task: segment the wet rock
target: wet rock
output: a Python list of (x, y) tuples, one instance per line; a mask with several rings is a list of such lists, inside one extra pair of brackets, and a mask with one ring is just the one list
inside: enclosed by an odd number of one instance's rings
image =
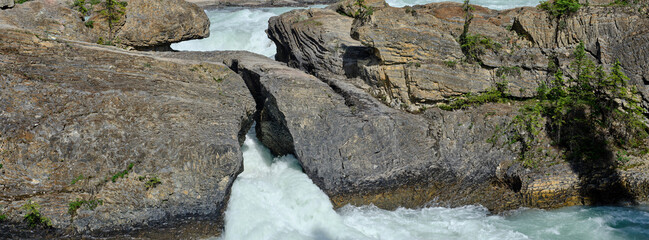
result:
[[(22, 223), (25, 212), (20, 208), (29, 201), (40, 203), (42, 215), (50, 219), (54, 228), (67, 234), (130, 230), (143, 227), (159, 228), (177, 223), (196, 225), (199, 221), (212, 222), (211, 235), (218, 234), (230, 188), (236, 176), (242, 169), (241, 145), (255, 109), (253, 100), (241, 77), (222, 64), (161, 57), (144, 53), (129, 52), (116, 48), (59, 39), (41, 38), (32, 32), (3, 25), (0, 29), (0, 157), (0, 211), (8, 216), (9, 222)], [(77, 209), (70, 210), (69, 203), (82, 200), (95, 201), (95, 205), (84, 203)], [(14, 232), (2, 230), (0, 236), (20, 236)]]

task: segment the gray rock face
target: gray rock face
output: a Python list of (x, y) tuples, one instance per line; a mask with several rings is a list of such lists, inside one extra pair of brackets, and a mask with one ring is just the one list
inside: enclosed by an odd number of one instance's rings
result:
[[(277, 59), (314, 74), (344, 99), (330, 97), (329, 89), (312, 78), (296, 74), (289, 78), (284, 67), (257, 63), (261, 61), (242, 57), (230, 65), (260, 90), (253, 91), (258, 103), (264, 102), (263, 112), (270, 123), (261, 124), (260, 135), (280, 136), (284, 143), (269, 147), (279, 153), (291, 152), (285, 146), (292, 148), (309, 176), (330, 196), (335, 205), (372, 203), (380, 207), (391, 208), (398, 206), (419, 207), (432, 200), (445, 205), (480, 204), (496, 211), (526, 206), (546, 208), (623, 200), (648, 201), (646, 189), (634, 190), (633, 186), (645, 186), (648, 180), (645, 167), (624, 171), (581, 168), (556, 159), (562, 154), (551, 146), (548, 136), (539, 135), (542, 158), (537, 168), (524, 168), (514, 152), (521, 146), (497, 143), (498, 128), (518, 113), (516, 103), (487, 105), (470, 110), (449, 112), (413, 107), (444, 100), (462, 93), (485, 91), (497, 81), (507, 80), (512, 95), (524, 98), (532, 96), (538, 83), (548, 79), (548, 60), (558, 61), (560, 67), (565, 68), (570, 61), (574, 46), (549, 48), (535, 46), (516, 25), (516, 17), (525, 17), (524, 11), (540, 11), (529, 8), (498, 11), (477, 7), (470, 33), (483, 35), (501, 44), (501, 49), (485, 48), (479, 58), (480, 64), (461, 63), (464, 54), (455, 39), (461, 34), (464, 13), (458, 3), (440, 3), (401, 9), (385, 7), (370, 1), (376, 8), (371, 16), (358, 18), (349, 26), (349, 17), (326, 10), (294, 11), (270, 20), (268, 34), (278, 45)], [(350, 78), (344, 68), (345, 58), (339, 44), (370, 47), (374, 56), (357, 59), (356, 65), (360, 78)], [(355, 11), (344, 3), (335, 9), (349, 16)], [(375, 97), (393, 107), (421, 113), (409, 114), (382, 105)], [(359, 41), (349, 40), (347, 29), (351, 29), (351, 35)]]
[[(200, 219), (213, 223), (211, 235), (217, 234), (231, 185), (242, 168), (241, 144), (245, 133), (252, 123), (254, 101), (240, 76), (221, 64), (158, 57), (150, 54), (128, 52), (115, 48), (62, 40), (40, 39), (33, 33), (21, 29), (4, 27), (0, 28), (0, 119), (0, 189), (0, 212), (7, 215), (10, 222), (22, 222), (25, 212), (21, 208), (28, 200), (40, 204), (42, 214), (51, 220), (53, 228), (80, 233), (127, 230), (140, 226), (155, 226), (159, 223), (186, 222), (193, 225)], [(81, 200), (102, 202), (95, 208), (85, 204), (76, 210), (69, 210), (69, 203)], [(2, 230), (0, 236), (12, 235), (11, 231)]]
[(209, 29), (210, 23), (204, 11), (196, 5), (182, 0), (130, 0), (126, 10), (125, 22), (116, 35), (120, 39), (122, 44), (137, 47), (148, 47), (165, 45), (186, 40), (209, 37)]
[(642, 94), (646, 103), (649, 103), (649, 63), (645, 59), (649, 58), (649, 25), (649, 8), (644, 6), (610, 7), (593, 7), (583, 8), (574, 15), (567, 18), (563, 22), (550, 20), (546, 13), (533, 8), (524, 8), (519, 10), (514, 18), (513, 28), (528, 37), (533, 46), (539, 48), (572, 49), (576, 43), (583, 42), (588, 52), (599, 62), (606, 65), (610, 65), (619, 60), (627, 75)]
[[(0, 16), (0, 23), (24, 28), (41, 36), (50, 36), (95, 43), (101, 38), (103, 42), (111, 42), (117, 45), (134, 47), (140, 49), (153, 49), (168, 46), (172, 43), (192, 39), (209, 37), (209, 20), (203, 10), (194, 4), (179, 0), (129, 0), (125, 10), (125, 15), (119, 17), (119, 21), (115, 22), (112, 31), (108, 26), (108, 20), (101, 12), (105, 6), (102, 2), (93, 6), (89, 4), (85, 5), (89, 10), (86, 16), (71, 7), (69, 2), (62, 0), (34, 0), (19, 5), (11, 9), (4, 10)], [(90, 18), (84, 22), (84, 17)]]
[[(494, 86), (496, 82), (507, 81), (512, 96), (524, 98), (532, 97), (539, 83), (548, 81), (551, 77), (547, 64), (551, 60), (566, 70), (574, 47), (580, 40), (584, 41), (593, 58), (607, 66), (619, 59), (631, 81), (643, 94), (646, 103), (648, 87), (646, 74), (647, 62), (642, 60), (646, 54), (645, 43), (647, 19), (643, 14), (643, 7), (588, 7), (566, 18), (559, 31), (559, 23), (549, 17), (544, 11), (534, 8), (521, 8), (502, 11), (496, 11), (474, 5), (474, 18), (469, 29), (470, 34), (483, 36), (489, 39), (490, 46), (480, 46), (483, 52), (476, 57), (479, 64), (467, 64), (462, 60), (466, 58), (458, 42), (464, 23), (464, 12), (459, 3), (437, 3), (405, 8), (388, 7), (378, 1), (368, 1), (375, 8), (371, 16), (357, 19), (350, 25), (351, 18), (346, 15), (354, 15), (353, 1), (342, 1), (332, 8), (345, 15), (335, 15), (332, 11), (295, 11), (270, 20), (268, 33), (278, 46), (277, 59), (315, 74), (324, 71), (341, 74), (340, 65), (353, 66), (353, 76), (359, 75), (368, 86), (371, 93), (393, 107), (414, 111), (465, 93), (483, 92)], [(365, 55), (348, 57), (345, 46), (352, 46), (346, 49), (359, 49), (374, 56)], [(358, 41), (350, 40), (350, 35)]]
[(359, 65), (367, 65), (373, 61), (373, 50), (363, 45), (358, 41), (351, 38), (348, 31), (342, 29), (348, 29), (354, 19), (348, 17), (344, 17), (332, 10), (326, 9), (311, 9), (303, 11), (292, 11), (270, 19), (268, 33), (270, 39), (274, 40), (277, 47), (276, 61), (286, 62), (290, 66), (302, 69), (308, 72), (318, 72), (325, 71), (352, 77), (359, 75)]
[(30, 1), (17, 5), (13, 8), (2, 11), (0, 15), (0, 24), (19, 27), (31, 31), (40, 36), (55, 36), (82, 41), (91, 42), (97, 41), (89, 28), (85, 27), (82, 18), (81, 14), (77, 11), (70, 9), (67, 3), (60, 1), (45, 1), (37, 0), (35, 1)]
[[(505, 105), (489, 105), (479, 109), (461, 112), (447, 112), (431, 109), (420, 115), (414, 115), (387, 107), (371, 96), (339, 76), (327, 74), (320, 79), (259, 55), (242, 52), (208, 52), (199, 54), (178, 52), (162, 55), (176, 58), (193, 59), (225, 63), (242, 75), (256, 100), (259, 114), (257, 118), (257, 131), (261, 141), (277, 155), (295, 153), (307, 175), (330, 196), (335, 206), (339, 207), (349, 203), (356, 204), (374, 204), (382, 208), (419, 207), (431, 201), (451, 206), (471, 204), (480, 204), (496, 211), (524, 206), (548, 207), (553, 205), (528, 199), (539, 199), (538, 194), (546, 190), (529, 187), (549, 181), (540, 177), (546, 173), (533, 173), (524, 170), (509, 174), (507, 169), (516, 169), (517, 164), (512, 162), (516, 157), (515, 148), (496, 147), (486, 140), (493, 137), (496, 126), (510, 120), (517, 108)], [(578, 195), (572, 184), (556, 186), (556, 192), (569, 196)], [(566, 178), (575, 176), (565, 164), (558, 164), (555, 172)], [(531, 197), (523, 199), (523, 191)]]
[(14, 0), (0, 0), (0, 9), (3, 9), (10, 8), (14, 7), (15, 3), (14, 5)]

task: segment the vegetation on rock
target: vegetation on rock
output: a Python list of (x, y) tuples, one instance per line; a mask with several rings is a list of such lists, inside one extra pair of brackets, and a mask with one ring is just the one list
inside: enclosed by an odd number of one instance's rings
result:
[(149, 189), (154, 188), (158, 185), (162, 183), (158, 177), (156, 176), (154, 176), (150, 178), (149, 179), (145, 184), (146, 189), (149, 190)]
[(40, 213), (40, 210), (41, 206), (37, 203), (33, 202), (29, 199), (28, 202), (20, 208), (28, 212), (24, 216), (25, 221), (29, 224), (30, 227), (33, 227), (40, 226), (48, 228), (52, 226), (51, 220)]
[(532, 149), (536, 144), (538, 134), (544, 127), (543, 120), (547, 121), (545, 125), (548, 134), (554, 144), (564, 150), (567, 159), (589, 162), (606, 157), (611, 148), (617, 148), (631, 150), (646, 148), (646, 140), (649, 136), (649, 129), (635, 87), (628, 87), (628, 78), (624, 74), (617, 60), (608, 73), (600, 66), (596, 66), (587, 56), (584, 46), (581, 42), (574, 52), (575, 58), (568, 69), (573, 75), (567, 76), (559, 69), (555, 70), (553, 82), (541, 84), (538, 89), (535, 103), (521, 108), (519, 115), (515, 117), (510, 125), (509, 134), (510, 143), (520, 142), (522, 146), (520, 157), (528, 166), (532, 166)]
[(462, 52), (466, 55), (465, 61), (472, 63), (481, 63), (479, 56), (485, 53), (485, 49), (498, 50), (503, 46), (501, 44), (495, 41), (488, 37), (478, 34), (470, 34), (469, 29), (473, 16), (472, 10), (473, 12), (474, 8), (469, 4), (470, 0), (465, 0), (463, 5), (463, 9), (465, 13), (465, 20), (462, 33), (459, 38), (460, 48), (461, 46)]
[(103, 205), (103, 200), (99, 199), (84, 200), (82, 199), (75, 199), (77, 200), (69, 203), (68, 213), (73, 216), (75, 215), (77, 210), (84, 206), (89, 210), (93, 210), (100, 205)]
[(119, 172), (115, 174), (111, 177), (111, 181), (114, 182), (116, 182), (118, 179), (123, 177), (126, 176), (133, 167), (135, 165), (132, 163), (130, 163), (127, 168), (128, 169)]
[(578, 11), (581, 6), (578, 0), (557, 0), (553, 1), (542, 1), (538, 8), (545, 10), (552, 16), (557, 18), (574, 12)]
[(494, 87), (489, 88), (486, 92), (478, 94), (470, 93), (465, 94), (459, 97), (452, 98), (447, 105), (443, 103), (438, 106), (442, 109), (449, 111), (460, 109), (464, 109), (475, 106), (481, 105), (487, 103), (498, 102), (502, 102), (506, 101), (510, 97), (506, 80), (501, 82), (497, 82)]

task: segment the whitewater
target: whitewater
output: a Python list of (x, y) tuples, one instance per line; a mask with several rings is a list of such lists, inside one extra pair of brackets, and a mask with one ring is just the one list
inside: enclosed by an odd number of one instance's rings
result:
[[(295, 156), (272, 156), (269, 150), (256, 139), (253, 128), (247, 135), (243, 148), (244, 170), (235, 181), (225, 215), (225, 228), (222, 236), (211, 238), (228, 240), (299, 239), (329, 240), (338, 239), (414, 240), (419, 239), (605, 239), (649, 239), (649, 206), (641, 206), (632, 208), (620, 207), (571, 207), (555, 210), (521, 209), (495, 216), (482, 206), (465, 206), (457, 208), (431, 207), (416, 209), (401, 208), (391, 211), (383, 210), (373, 206), (348, 206), (335, 210), (328, 198), (303, 172)], [(172, 44), (172, 49), (183, 51), (245, 50), (271, 57), (277, 52), (273, 42), (267, 38), (265, 31), (269, 18), (297, 8), (227, 8), (206, 11), (211, 22), (209, 38)], [(496, 9), (506, 9), (516, 7), (537, 5), (538, 1), (519, 0), (513, 1), (474, 0), (470, 3)], [(388, 4), (397, 7), (435, 2), (430, 0), (387, 0)]]

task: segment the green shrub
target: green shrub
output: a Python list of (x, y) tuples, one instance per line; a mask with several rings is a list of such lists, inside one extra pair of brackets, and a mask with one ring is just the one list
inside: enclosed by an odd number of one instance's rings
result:
[(578, 0), (556, 0), (553, 2), (548, 1), (544, 1), (537, 7), (547, 11), (551, 16), (556, 17), (560, 17), (565, 15), (571, 13), (577, 12), (581, 6)]
[(145, 186), (147, 190), (153, 188), (154, 188), (158, 185), (162, 183), (158, 177), (156, 176), (152, 176), (145, 184)]
[(40, 208), (41, 208), (39, 204), (31, 201), (30, 199), (26, 204), (21, 207), (21, 209), (28, 211), (27, 212), (24, 217), (25, 221), (29, 224), (30, 227), (42, 226), (43, 227), (51, 227), (52, 225), (51, 220), (40, 213)]
[(71, 182), (71, 185), (73, 185), (77, 182), (83, 179), (85, 177), (82, 175), (77, 176), (75, 179), (74, 178)]
[(22, 4), (26, 2), (30, 1), (32, 0), (15, 0), (15, 2), (14, 0), (15, 4)]
[(100, 205), (103, 205), (103, 200), (99, 199), (84, 200), (80, 199), (75, 199), (77, 200), (69, 203), (68, 213), (73, 216), (75, 215), (77, 210), (84, 206), (89, 210), (93, 210)]
[(457, 61), (454, 61), (450, 60), (448, 61), (444, 61), (444, 65), (445, 65), (450, 68), (455, 68), (457, 64)]
[(88, 14), (88, 10), (85, 6), (86, 4), (85, 0), (75, 0), (73, 3), (72, 8), (75, 9), (80, 12), (84, 16)]
[(502, 45), (488, 37), (481, 35), (477, 34), (475, 35), (466, 33), (464, 37), (460, 39), (461, 48), (466, 57), (466, 62), (475, 62), (480, 63), (479, 56), (483, 55), (487, 49), (498, 51), (502, 48)]
[(506, 101), (509, 96), (509, 92), (507, 88), (507, 82), (503, 81), (504, 82), (498, 82), (495, 87), (489, 88), (486, 92), (478, 94), (468, 93), (456, 98), (451, 99), (448, 104), (440, 104), (439, 107), (443, 110), (450, 111), (460, 109), (465, 109), (487, 103), (494, 102), (502, 102)]
[(116, 180), (123, 177), (126, 176), (133, 167), (135, 165), (132, 163), (130, 163), (127, 168), (128, 169), (119, 172), (115, 174), (111, 177), (111, 181), (114, 182), (118, 181)]
[(537, 90), (537, 100), (535, 104), (522, 108), (519, 114), (510, 125), (512, 129), (509, 137), (511, 142), (521, 142), (523, 146), (521, 159), (529, 158), (528, 153), (542, 127), (537, 121), (542, 117), (547, 119), (547, 131), (555, 145), (565, 149), (567, 159), (578, 161), (593, 161), (605, 157), (611, 147), (626, 149), (637, 148), (648, 148), (644, 143), (649, 136), (649, 130), (635, 88), (628, 86), (628, 79), (621, 70), (620, 62), (616, 61), (608, 73), (588, 59), (583, 44), (579, 43), (574, 53), (575, 59), (571, 62), (569, 70), (574, 73), (574, 77), (566, 77), (560, 69), (556, 70), (553, 81), (549, 83), (541, 84)]
[(83, 24), (87, 27), (90, 28), (94, 28), (94, 21), (90, 20), (88, 21), (87, 21)]

